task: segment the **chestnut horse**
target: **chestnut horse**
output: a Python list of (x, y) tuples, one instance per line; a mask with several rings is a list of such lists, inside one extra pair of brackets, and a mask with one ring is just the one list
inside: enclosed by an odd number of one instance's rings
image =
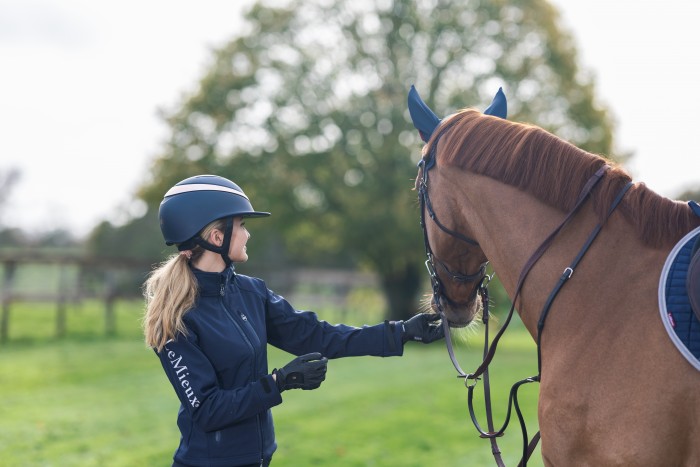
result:
[[(426, 242), (433, 273), (441, 285), (432, 302), (452, 328), (469, 325), (479, 310), (478, 293), (486, 261), (492, 265), (531, 336), (538, 344), (541, 358), (538, 415), (541, 437), (541, 452), (546, 466), (700, 466), (700, 373), (684, 359), (672, 343), (661, 322), (657, 294), (662, 269), (671, 249), (685, 234), (700, 225), (700, 219), (687, 204), (663, 198), (640, 183), (632, 184), (630, 176), (616, 163), (580, 149), (538, 127), (512, 122), (471, 109), (462, 110), (440, 121), (415, 94), (420, 108), (410, 110), (415, 124), (426, 142), (415, 186), (430, 196), (422, 201)], [(598, 224), (603, 227), (552, 302), (549, 295)], [(538, 322), (548, 298), (551, 302), (545, 326), (538, 331)], [(539, 248), (540, 257), (532, 259)]]

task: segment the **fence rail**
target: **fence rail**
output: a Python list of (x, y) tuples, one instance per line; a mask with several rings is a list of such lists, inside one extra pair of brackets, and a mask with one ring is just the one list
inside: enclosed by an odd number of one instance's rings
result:
[[(57, 338), (66, 335), (66, 322), (67, 304), (77, 304), (86, 299), (97, 299), (104, 303), (105, 335), (116, 335), (115, 302), (120, 299), (132, 299), (140, 297), (142, 284), (153, 264), (122, 258), (92, 257), (77, 255), (57, 255), (34, 251), (0, 252), (0, 345), (9, 340), (11, 309), (14, 303), (24, 302), (55, 303), (55, 334)], [(289, 270), (260, 271), (271, 288), (289, 298), (292, 303), (302, 308), (328, 306), (346, 310), (351, 291), (363, 287), (377, 288), (377, 277), (373, 274), (364, 272), (307, 268)]]
[[(65, 336), (66, 328), (66, 306), (70, 303), (78, 303), (85, 299), (99, 299), (104, 302), (105, 312), (105, 333), (110, 336), (116, 333), (114, 306), (116, 299), (137, 296), (138, 288), (132, 293), (126, 292), (119, 287), (120, 273), (135, 277), (144, 276), (150, 268), (149, 264), (123, 258), (115, 258), (52, 254), (35, 251), (18, 251), (14, 252), (0, 252), (0, 259), (2, 283), (0, 287), (0, 343), (7, 342), (9, 335), (11, 307), (14, 302), (52, 302), (56, 304), (56, 337)], [(49, 268), (53, 268), (54, 284), (47, 284), (47, 276), (53, 275), (41, 273), (39, 268), (30, 272), (23, 280), (32, 286), (23, 288), (18, 283), (19, 276), (29, 266), (37, 266), (45, 271)], [(91, 287), (87, 285), (88, 277), (98, 278), (99, 287)]]

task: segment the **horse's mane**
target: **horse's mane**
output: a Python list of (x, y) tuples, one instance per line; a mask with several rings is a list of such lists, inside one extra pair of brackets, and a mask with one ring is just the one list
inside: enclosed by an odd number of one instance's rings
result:
[[(424, 149), (424, 154), (429, 154), (438, 143), (435, 153), (440, 164), (459, 167), (494, 179), (528, 192), (543, 202), (566, 212), (573, 208), (586, 181), (604, 164), (612, 166), (591, 194), (594, 209), (601, 221), (621, 188), (632, 179), (630, 175), (617, 164), (603, 157), (586, 152), (538, 127), (509, 121), (485, 115), (475, 110), (465, 109), (444, 120)], [(632, 225), (636, 233), (645, 244), (656, 248), (672, 246), (686, 233), (700, 224), (700, 220), (685, 203), (661, 197), (641, 183), (635, 183), (629, 190), (618, 208)]]

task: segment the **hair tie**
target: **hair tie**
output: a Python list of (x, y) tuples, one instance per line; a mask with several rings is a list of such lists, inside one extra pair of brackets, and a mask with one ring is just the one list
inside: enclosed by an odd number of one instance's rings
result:
[(188, 259), (186, 260), (190, 260), (192, 256), (192, 250), (182, 250), (184, 251), (180, 251), (179, 254), (180, 256), (184, 256)]

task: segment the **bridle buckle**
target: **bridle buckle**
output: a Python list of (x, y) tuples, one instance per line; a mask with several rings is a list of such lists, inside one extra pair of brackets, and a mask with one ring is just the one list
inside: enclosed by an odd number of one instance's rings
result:
[(475, 387), (478, 382), (481, 378), (476, 376), (472, 373), (473, 374), (468, 374), (464, 376), (464, 384), (467, 389), (471, 389)]

